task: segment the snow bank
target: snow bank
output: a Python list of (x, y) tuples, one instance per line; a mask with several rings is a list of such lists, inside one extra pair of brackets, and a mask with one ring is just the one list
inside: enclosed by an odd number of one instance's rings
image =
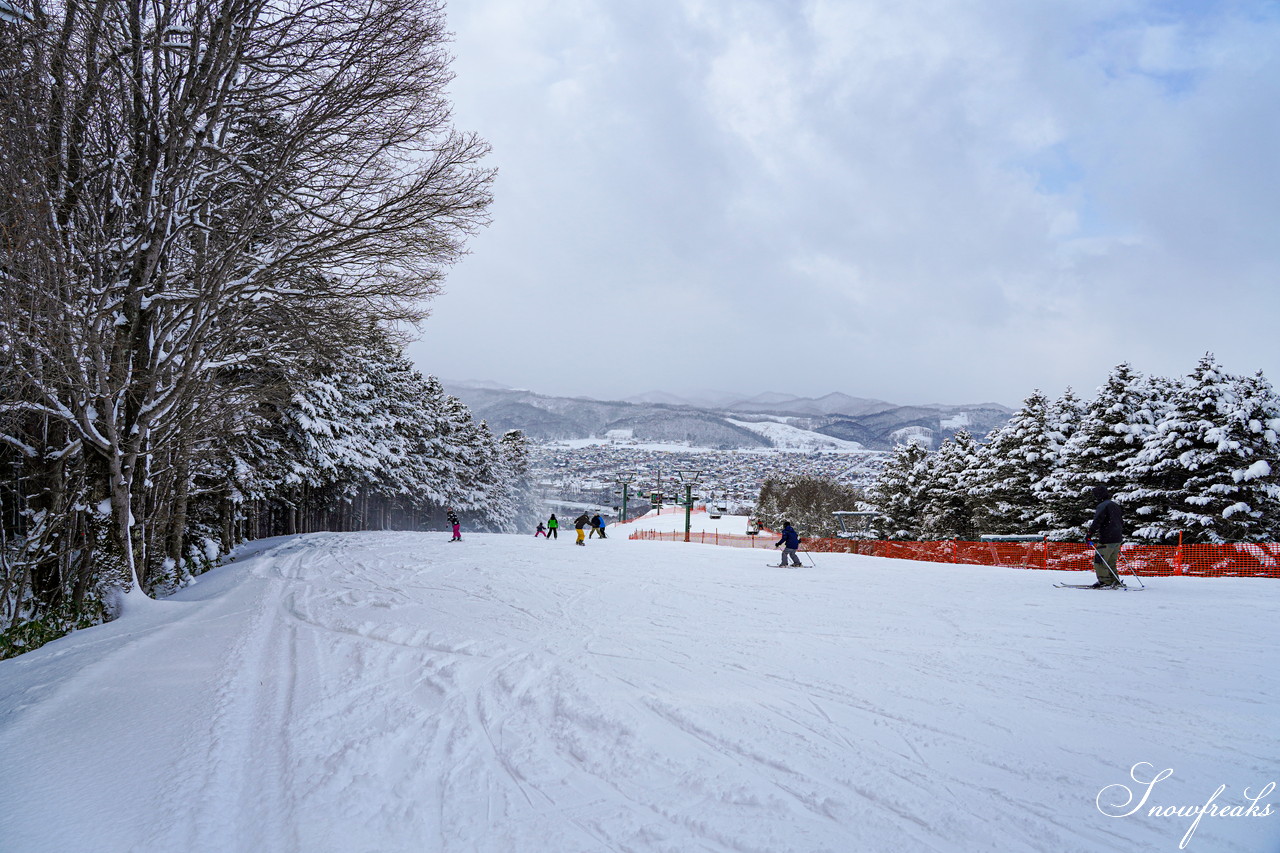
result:
[[(1274, 721), (1280, 681), (1274, 658), (1280, 582), (1248, 579), (1156, 579), (1143, 593), (1054, 590), (1055, 573), (818, 555), (816, 570), (768, 569), (765, 553), (674, 543), (558, 539), (468, 535), (460, 545), (439, 534), (316, 534), (262, 543), (169, 600), (118, 623), (82, 631), (0, 666), (0, 846), (6, 851), (692, 851), (1176, 851), (1194, 820), (1149, 809), (1202, 806), (1224, 785), (1214, 804), (1240, 808), (1199, 822), (1186, 850), (1255, 852), (1280, 846), (1280, 815), (1243, 816), (1248, 800), (1277, 778), (1280, 738)], [(1124, 790), (1144, 807), (1125, 817)]]

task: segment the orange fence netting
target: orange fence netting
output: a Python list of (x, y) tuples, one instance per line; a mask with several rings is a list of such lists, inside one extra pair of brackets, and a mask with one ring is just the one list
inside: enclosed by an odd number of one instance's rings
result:
[[(1092, 571), (1092, 549), (1088, 544), (1050, 541), (1024, 542), (900, 541), (813, 538), (802, 540), (802, 551), (852, 553), (867, 556), (946, 563), (1076, 571)], [(1227, 544), (1144, 545), (1127, 544), (1122, 547), (1121, 573), (1132, 571), (1144, 576), (1257, 577), (1280, 577), (1280, 543), (1250, 544)], [(691, 532), (690, 542), (736, 547), (773, 549), (773, 537), (700, 532)], [(684, 541), (684, 532), (635, 531), (630, 539)]]

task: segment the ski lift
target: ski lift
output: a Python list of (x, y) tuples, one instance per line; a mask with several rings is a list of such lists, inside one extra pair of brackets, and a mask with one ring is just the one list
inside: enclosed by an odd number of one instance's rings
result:
[(755, 536), (759, 534), (760, 530), (760, 523), (758, 519), (754, 517), (749, 517), (747, 521), (747, 526), (746, 533), (750, 536)]
[(727, 503), (723, 500), (716, 501), (713, 496), (710, 495), (706, 503), (706, 508), (709, 518), (714, 519), (720, 519), (723, 515), (727, 514)]
[(878, 511), (834, 511), (833, 514), (836, 518), (840, 526), (840, 531), (836, 534), (839, 538), (852, 539), (867, 539), (868, 526), (871, 520), (881, 515)]

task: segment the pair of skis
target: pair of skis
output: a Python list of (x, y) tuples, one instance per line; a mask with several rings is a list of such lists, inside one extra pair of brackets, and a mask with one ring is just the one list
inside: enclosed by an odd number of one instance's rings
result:
[(1111, 572), (1117, 583), (1111, 585), (1099, 586), (1095, 584), (1074, 584), (1054, 583), (1054, 588), (1061, 588), (1107, 590), (1130, 591), (1140, 591), (1146, 588), (1141, 578), (1130, 565), (1130, 572), (1138, 582), (1138, 587), (1129, 587), (1120, 580), (1120, 575), (1116, 568), (1110, 564), (1097, 548), (1092, 541), (1086, 540), (1097, 556)]
[(1106, 586), (1097, 586), (1093, 584), (1070, 584), (1056, 583), (1052, 586), (1056, 588), (1087, 589), (1106, 590), (1133, 591), (1141, 591), (1146, 586), (1130, 587), (1123, 584)]

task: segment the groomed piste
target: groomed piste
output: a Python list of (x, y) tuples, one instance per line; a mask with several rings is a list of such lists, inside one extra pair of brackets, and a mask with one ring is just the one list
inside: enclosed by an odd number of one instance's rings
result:
[[(124, 619), (75, 634), (0, 665), (0, 847), (6, 851), (641, 851), (1177, 851), (1191, 829), (1185, 850), (1250, 853), (1280, 849), (1280, 809), (1244, 811), (1280, 769), (1280, 667), (1274, 666), (1280, 580), (1160, 578), (1140, 596), (1055, 591), (1050, 583), (1082, 575), (817, 554), (814, 569), (769, 569), (761, 551), (627, 540), (622, 528), (585, 548), (524, 536), (418, 533), (315, 534), (257, 542), (169, 600), (133, 607)], [(1208, 802), (1240, 813), (1188, 816)]]

